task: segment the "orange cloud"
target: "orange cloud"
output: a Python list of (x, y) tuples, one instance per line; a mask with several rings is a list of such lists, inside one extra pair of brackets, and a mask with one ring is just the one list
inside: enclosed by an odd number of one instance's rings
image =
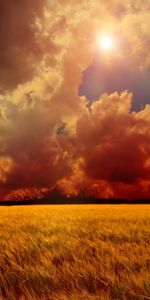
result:
[[(87, 109), (85, 99), (78, 97), (78, 87), (81, 81), (83, 70), (91, 63), (95, 50), (95, 40), (97, 32), (112, 31), (120, 40), (120, 60), (133, 59), (141, 67), (149, 66), (149, 14), (150, 8), (146, 0), (136, 4), (129, 0), (124, 3), (120, 0), (104, 1), (95, 0), (88, 3), (81, 1), (62, 1), (31, 0), (30, 3), (14, 1), (4, 1), (0, 5), (0, 35), (3, 41), (0, 45), (0, 135), (0, 165), (1, 179), (0, 184), (1, 198), (10, 193), (18, 191), (48, 188), (58, 184), (62, 186), (66, 193), (76, 193), (84, 187), (91, 193), (101, 196), (128, 197), (148, 196), (149, 192), (149, 106), (139, 112), (130, 112), (131, 95), (126, 92), (121, 94), (104, 95), (100, 100), (93, 104), (91, 113)], [(57, 136), (56, 129), (61, 122), (66, 122), (68, 134)], [(4, 157), (8, 161), (9, 168), (4, 167)]]
[[(149, 165), (150, 148), (149, 144), (150, 140), (149, 125), (150, 127), (149, 114), (149, 105), (143, 111), (137, 112), (130, 112), (131, 101), (132, 99), (131, 94), (125, 92), (120, 95), (116, 93), (109, 95), (105, 94), (100, 100), (93, 104), (91, 113), (86, 113), (81, 117), (77, 123), (76, 148), (75, 159), (82, 158), (83, 162), (80, 166), (84, 172), (83, 185), (93, 192), (95, 187), (104, 185), (108, 187), (108, 193), (115, 197), (145, 197), (149, 196), (148, 184), (150, 187), (150, 163)], [(104, 195), (104, 191), (99, 188), (97, 191), (100, 197)], [(143, 185), (145, 181), (147, 188)]]

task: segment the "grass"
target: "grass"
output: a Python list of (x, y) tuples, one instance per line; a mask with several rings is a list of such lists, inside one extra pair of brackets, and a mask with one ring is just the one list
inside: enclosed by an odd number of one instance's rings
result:
[(78, 300), (89, 300), (128, 299), (142, 300), (150, 299), (150, 205), (122, 205), (118, 206), (114, 205), (65, 205), (63, 206), (46, 206), (0, 207), (0, 299), (14, 300), (18, 299), (25, 300), (23, 299)]

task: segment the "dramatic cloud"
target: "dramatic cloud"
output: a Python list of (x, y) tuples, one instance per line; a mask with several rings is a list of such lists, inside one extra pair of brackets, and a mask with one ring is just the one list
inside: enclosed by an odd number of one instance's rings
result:
[[(149, 157), (149, 104), (144, 109), (143, 104), (148, 103), (149, 86), (150, 43), (149, 44), (150, 6), (146, 0), (141, 2), (129, 0), (124, 3), (120, 0), (102, 1), (97, 0), (91, 1), (32, 0), (28, 2), (13, 0), (2, 0), (0, 4), (0, 34), (1, 38), (0, 49), (0, 187), (0, 198), (7, 197), (16, 193), (25, 195), (32, 193), (37, 196), (37, 191), (60, 185), (66, 193), (77, 193), (82, 189), (86, 188), (87, 192), (100, 196), (127, 197), (146, 197), (150, 194), (149, 181), (149, 170), (150, 166)], [(94, 61), (97, 67), (102, 63), (102, 57), (96, 46), (96, 35), (107, 32), (116, 36), (119, 50), (110, 58), (109, 65), (114, 67), (111, 69), (113, 81), (121, 80), (122, 85), (117, 85), (114, 93), (114, 86), (107, 91), (102, 88), (102, 92), (109, 92), (91, 105), (91, 112), (87, 107), (87, 99), (78, 95), (78, 88), (82, 81), (82, 72)], [(131, 112), (131, 96), (128, 92), (124, 92), (130, 79), (133, 79), (130, 89), (136, 96), (137, 101), (136, 109), (143, 108), (141, 111)], [(106, 72), (101, 72), (101, 79), (98, 72), (94, 73), (93, 94), (101, 89), (101, 80), (105, 81)], [(138, 82), (142, 79), (142, 92), (134, 86), (134, 80)], [(122, 66), (130, 66), (124, 74)], [(142, 71), (145, 77), (140, 77)], [(63, 123), (65, 127), (61, 130)]]
[[(77, 123), (76, 150), (76, 154), (82, 162), (81, 167), (82, 171), (84, 171), (83, 184), (88, 180), (88, 188), (91, 193), (94, 186), (99, 184), (98, 196), (105, 196), (110, 195), (114, 197), (122, 197), (124, 196), (128, 198), (137, 197), (145, 197), (149, 195), (150, 183), (150, 165), (149, 161), (150, 153), (150, 135), (149, 130), (150, 122), (149, 118), (150, 106), (147, 106), (143, 111), (130, 113), (131, 103), (131, 95), (124, 91), (120, 96), (116, 93), (109, 95), (105, 94), (100, 100), (93, 104), (91, 113), (84, 114)], [(105, 191), (101, 190), (101, 185), (105, 184)]]

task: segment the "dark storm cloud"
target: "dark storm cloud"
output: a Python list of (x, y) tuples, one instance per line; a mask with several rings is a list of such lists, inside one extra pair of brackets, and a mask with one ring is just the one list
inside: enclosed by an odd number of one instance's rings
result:
[(36, 64), (41, 60), (43, 55), (46, 52), (45, 47), (49, 46), (49, 50), (53, 53), (54, 46), (50, 38), (48, 39), (43, 36), (40, 30), (40, 25), (38, 22), (44, 21), (44, 17), (43, 13), (44, 7), (47, 1), (45, 0), (33, 0), (29, 1), (19, 0), (0, 0), (0, 40), (1, 38), (0, 47), (0, 87), (8, 89), (13, 87), (28, 80), (32, 79), (32, 77), (35, 73), (37, 68)]

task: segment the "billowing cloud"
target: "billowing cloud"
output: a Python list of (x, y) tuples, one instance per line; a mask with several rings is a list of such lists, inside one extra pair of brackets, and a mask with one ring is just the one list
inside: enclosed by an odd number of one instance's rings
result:
[[(87, 110), (86, 99), (78, 96), (78, 88), (82, 80), (82, 73), (90, 64), (96, 54), (101, 59), (96, 48), (96, 35), (105, 32), (113, 33), (118, 39), (120, 52), (115, 54), (113, 71), (117, 79), (119, 72), (116, 65), (118, 61), (131, 64), (135, 67), (133, 74), (141, 68), (147, 69), (149, 65), (149, 21), (150, 7), (146, 0), (142, 3), (129, 0), (124, 3), (120, 0), (106, 1), (65, 1), (65, 6), (63, 1), (37, 0), (32, 0), (28, 3), (14, 0), (10, 1), (0, 1), (0, 34), (2, 41), (0, 45), (1, 56), (0, 61), (0, 194), (1, 198), (18, 191), (35, 191), (53, 187), (57, 184), (61, 186), (66, 193), (77, 192), (86, 187), (89, 193), (104, 196), (126, 197), (147, 196), (149, 192), (149, 116), (149, 106), (138, 112), (130, 112), (131, 106), (131, 94), (116, 89), (116, 93), (109, 95), (104, 95), (96, 102), (92, 104), (91, 111)], [(64, 133), (57, 134), (61, 124), (66, 124)], [(140, 107), (143, 103), (147, 103), (141, 94), (138, 99)], [(149, 75), (145, 75), (146, 81)]]
[[(144, 110), (137, 112), (130, 112), (132, 95), (126, 92), (125, 92), (120, 95), (116, 93), (109, 95), (105, 94), (100, 100), (93, 104), (91, 113), (87, 113), (82, 116), (77, 123), (76, 152), (77, 157), (82, 158), (81, 170), (84, 172), (83, 183), (86, 187), (87, 181), (91, 182), (87, 185), (91, 193), (94, 186), (103, 186), (105, 183), (105, 192), (100, 187), (97, 191), (101, 197), (107, 195), (106, 190), (108, 190), (108, 195), (115, 197), (125, 197), (130, 198), (135, 197), (145, 197), (149, 195), (150, 181), (150, 166), (149, 162), (150, 150), (150, 136), (149, 129), (150, 123), (149, 118), (150, 106), (146, 106)], [(147, 184), (144, 186), (144, 181)]]

